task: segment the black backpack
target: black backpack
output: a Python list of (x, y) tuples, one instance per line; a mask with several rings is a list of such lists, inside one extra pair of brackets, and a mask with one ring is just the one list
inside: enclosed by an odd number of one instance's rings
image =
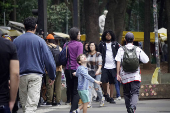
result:
[(132, 49), (128, 49), (126, 46), (122, 46), (122, 47), (124, 51), (123, 60), (121, 64), (122, 64), (123, 70), (123, 71), (131, 73), (136, 72), (139, 66), (139, 58), (137, 57), (136, 50), (137, 47), (135, 45)]
[(59, 46), (55, 47), (55, 49), (52, 45), (51, 47), (49, 47), (53, 55), (55, 61), (56, 67), (60, 66), (59, 57), (60, 51)]
[[(66, 66), (68, 58), (69, 56), (70, 58), (68, 47), (68, 43), (67, 41), (66, 45), (62, 50), (59, 55), (59, 58), (58, 58), (60, 65)], [(70, 64), (70, 59), (69, 62)]]

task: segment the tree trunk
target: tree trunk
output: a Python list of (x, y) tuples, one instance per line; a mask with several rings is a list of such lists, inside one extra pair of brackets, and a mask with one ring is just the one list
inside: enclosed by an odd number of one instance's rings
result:
[(125, 20), (126, 6), (126, 0), (110, 0), (108, 4), (109, 4), (108, 9), (108, 13), (106, 17), (105, 25), (104, 30), (113, 30), (115, 34), (116, 38), (116, 42), (117, 40), (120, 44), (121, 42), (122, 36), (124, 28), (124, 22), (125, 24), (124, 18)]
[[(145, 52), (148, 56), (150, 59), (150, 16), (151, 2), (150, 0), (145, 0), (145, 13), (144, 28), (145, 28), (144, 31), (144, 50)], [(148, 64), (144, 64), (144, 69), (150, 69), (151, 67), (151, 63), (149, 62)]]
[(163, 12), (165, 0), (161, 0), (160, 3), (161, 1), (159, 13), (158, 25), (158, 29), (162, 28), (163, 26)]
[[(169, 8), (170, 4), (170, 0), (166, 0), (166, 10), (167, 16), (168, 20), (167, 18), (168, 22), (167, 20), (167, 27), (168, 25), (167, 30), (167, 37), (168, 45), (168, 49), (169, 51), (170, 49), (170, 6)], [(170, 52), (168, 51), (168, 73), (170, 73)]]
[(97, 43), (98, 45), (99, 41), (99, 27), (98, 25), (99, 21), (98, 23), (99, 8), (98, 2), (100, 1), (96, 0), (84, 0), (84, 4), (85, 18), (85, 23), (86, 41), (91, 42), (91, 41)]
[(114, 15), (114, 22), (115, 28), (116, 42), (117, 40), (120, 44), (121, 42), (123, 33), (125, 21), (123, 20), (125, 20), (126, 6), (127, 3), (126, 0), (118, 0), (118, 4), (116, 8), (116, 11)]

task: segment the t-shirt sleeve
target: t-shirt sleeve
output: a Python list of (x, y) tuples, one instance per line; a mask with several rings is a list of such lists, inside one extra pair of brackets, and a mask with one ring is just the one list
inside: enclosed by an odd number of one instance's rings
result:
[(149, 57), (145, 54), (146, 53), (142, 50), (141, 49), (139, 55), (141, 56), (139, 57), (141, 62), (146, 63), (150, 62), (149, 61)]
[(18, 60), (17, 51), (16, 47), (12, 42), (10, 48), (11, 46), (11, 59), (9, 60)]
[(121, 51), (119, 47), (117, 54), (115, 58), (116, 61), (121, 61)]

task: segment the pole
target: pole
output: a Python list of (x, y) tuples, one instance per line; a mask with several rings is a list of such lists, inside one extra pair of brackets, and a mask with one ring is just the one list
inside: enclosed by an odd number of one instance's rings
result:
[[(154, 25), (155, 39), (155, 45), (156, 59), (156, 67), (159, 68), (160, 68), (160, 63), (159, 52), (159, 46), (158, 33), (158, 27), (157, 14), (157, 2), (156, 4), (157, 0), (153, 0), (153, 11)], [(159, 79), (159, 83), (161, 83), (160, 69), (159, 69), (158, 73)]]

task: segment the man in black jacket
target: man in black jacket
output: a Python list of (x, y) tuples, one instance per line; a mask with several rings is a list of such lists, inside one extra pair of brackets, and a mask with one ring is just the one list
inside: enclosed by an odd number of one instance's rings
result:
[[(109, 102), (114, 104), (115, 102), (113, 98), (113, 94), (114, 84), (118, 83), (117, 82), (116, 75), (117, 74), (116, 71), (116, 64), (115, 57), (120, 46), (120, 44), (119, 43), (115, 41), (115, 36), (113, 32), (111, 31), (105, 31), (102, 35), (102, 41), (99, 45), (100, 52), (102, 55), (102, 73), (101, 80), (104, 93), (105, 100), (107, 100)], [(110, 85), (110, 98), (109, 95), (107, 93), (107, 85), (108, 81)], [(117, 93), (120, 93), (120, 91), (117, 91)]]

